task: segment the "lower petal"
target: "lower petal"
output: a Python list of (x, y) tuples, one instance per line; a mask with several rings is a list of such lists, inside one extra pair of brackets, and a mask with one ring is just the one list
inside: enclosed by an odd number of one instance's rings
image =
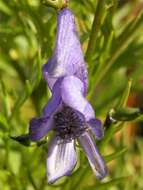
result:
[(93, 171), (98, 179), (103, 179), (107, 174), (107, 169), (105, 163), (98, 150), (94, 141), (93, 142), (93, 138), (87, 133), (89, 132), (85, 132), (83, 135), (78, 138), (79, 141), (85, 152), (91, 167)]
[(97, 139), (99, 139), (103, 138), (104, 134), (104, 130), (103, 130), (101, 121), (98, 119), (91, 119), (87, 122), (92, 131), (95, 135)]
[(60, 178), (64, 176), (69, 176), (74, 168), (76, 164), (77, 161), (75, 148), (74, 144), (74, 140), (70, 141), (70, 142), (58, 144), (57, 139), (58, 138), (54, 137), (49, 146), (48, 152), (47, 167), (47, 171), (48, 181), (49, 183), (53, 183)]
[(54, 127), (53, 125), (53, 121), (52, 117), (42, 117), (40, 118), (34, 118), (30, 121), (29, 132), (30, 139), (33, 141), (37, 141), (39, 140), (46, 135), (49, 131), (50, 130)]

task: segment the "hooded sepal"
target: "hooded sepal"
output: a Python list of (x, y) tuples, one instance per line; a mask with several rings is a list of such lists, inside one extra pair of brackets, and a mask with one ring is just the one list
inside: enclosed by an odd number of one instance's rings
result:
[(73, 75), (80, 79), (83, 82), (85, 90), (85, 95), (87, 91), (88, 80), (87, 77), (87, 70), (86, 65), (84, 61), (84, 56), (82, 51), (80, 42), (79, 38), (77, 34), (77, 31), (75, 23), (75, 17), (73, 13), (67, 8), (65, 8), (59, 11), (59, 13), (57, 23), (57, 31), (56, 42), (53, 54), (51, 58), (45, 66), (44, 64), (43, 70), (43, 74), (44, 78), (48, 83), (51, 87), (58, 78), (66, 76)]

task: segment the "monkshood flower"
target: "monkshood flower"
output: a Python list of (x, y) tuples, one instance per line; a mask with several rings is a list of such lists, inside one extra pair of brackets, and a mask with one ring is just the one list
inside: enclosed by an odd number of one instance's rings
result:
[(59, 11), (58, 18), (56, 44), (52, 58), (44, 65), (43, 70), (44, 79), (46, 80), (48, 85), (52, 92), (52, 96), (50, 100), (43, 110), (43, 115), (39, 118), (33, 118), (30, 123), (29, 134), (31, 140), (38, 141), (42, 138), (47, 135), (50, 130), (54, 130), (54, 136), (49, 144), (48, 148), (47, 169), (48, 183), (54, 183), (58, 179), (64, 176), (69, 176), (77, 163), (77, 158), (75, 146), (76, 139), (83, 149), (88, 159), (90, 165), (98, 179), (104, 178), (107, 174), (107, 170), (104, 161), (97, 148), (93, 138), (94, 134), (98, 140), (103, 137), (103, 131), (100, 120), (95, 119), (95, 115), (94, 111), (89, 103), (85, 98), (87, 90), (87, 70), (85, 65), (80, 43), (77, 34), (74, 15), (67, 7)]

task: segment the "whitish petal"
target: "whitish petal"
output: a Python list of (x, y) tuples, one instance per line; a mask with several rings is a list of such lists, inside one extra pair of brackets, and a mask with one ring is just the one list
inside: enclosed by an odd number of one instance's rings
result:
[(96, 146), (95, 142), (94, 142), (92, 137), (87, 133), (89, 132), (85, 132), (82, 136), (79, 137), (79, 141), (84, 150), (89, 162), (92, 169), (98, 179), (103, 179), (107, 174), (107, 169), (105, 163)]
[(94, 111), (89, 103), (85, 98), (83, 94), (84, 90), (84, 88), (83, 84), (81, 80), (74, 76), (68, 76), (63, 79), (61, 86), (61, 94), (63, 102), (70, 107), (75, 108), (73, 109), (77, 110), (82, 113), (85, 117), (86, 121), (87, 121), (95, 117)]
[(67, 143), (63, 143), (59, 144), (57, 142), (56, 136), (51, 142), (49, 146), (48, 152), (47, 167), (47, 171), (48, 181), (49, 183), (53, 183), (60, 178), (64, 176), (69, 176), (74, 168), (76, 164), (77, 160), (76, 155), (74, 144), (74, 140), (71, 141)]
[(34, 118), (30, 121), (29, 132), (30, 139), (33, 141), (37, 141), (44, 137), (54, 126), (53, 125), (53, 119), (50, 117), (43, 117), (39, 118)]
[(104, 134), (104, 132), (101, 121), (98, 119), (93, 119), (95, 118), (91, 119), (87, 122), (89, 126), (92, 130), (92, 131), (95, 135), (97, 139), (99, 139), (103, 138)]

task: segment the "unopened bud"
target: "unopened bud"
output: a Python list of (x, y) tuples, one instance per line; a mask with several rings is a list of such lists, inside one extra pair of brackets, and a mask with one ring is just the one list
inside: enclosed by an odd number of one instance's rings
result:
[(42, 2), (44, 5), (52, 7), (57, 9), (61, 9), (67, 7), (69, 0), (42, 0)]

